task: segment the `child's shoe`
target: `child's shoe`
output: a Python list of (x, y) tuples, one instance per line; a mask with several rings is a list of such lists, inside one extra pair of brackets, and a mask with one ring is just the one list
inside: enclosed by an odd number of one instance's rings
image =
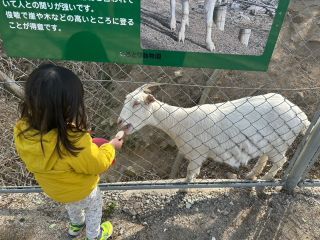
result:
[[(109, 221), (105, 221), (107, 222), (103, 222), (101, 225), (99, 237), (96, 238), (96, 240), (106, 240), (110, 238), (113, 232), (113, 227), (111, 222)], [(86, 239), (88, 239), (87, 237)]]
[(110, 238), (113, 232), (113, 226), (111, 222), (110, 221), (106, 221), (101, 224), (101, 229), (100, 238), (97, 239), (100, 240), (106, 240)]
[(80, 235), (85, 226), (85, 223), (84, 223), (80, 225), (70, 223), (69, 225), (68, 234), (71, 238), (74, 238)]

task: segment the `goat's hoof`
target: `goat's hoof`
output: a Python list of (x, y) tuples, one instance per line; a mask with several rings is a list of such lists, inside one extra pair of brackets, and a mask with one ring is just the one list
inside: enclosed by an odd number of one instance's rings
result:
[(210, 42), (206, 42), (207, 49), (211, 52), (215, 50), (215, 46), (213, 42), (211, 40)]
[(245, 177), (246, 179), (251, 180), (255, 180), (258, 178), (252, 173), (248, 173)]
[(183, 32), (179, 32), (178, 41), (184, 43), (185, 39), (185, 34)]
[(171, 19), (170, 24), (170, 29), (173, 31), (177, 30), (176, 29), (176, 19)]
[(192, 183), (194, 181), (194, 177), (187, 176), (185, 180), (185, 183), (189, 184), (187, 183)]

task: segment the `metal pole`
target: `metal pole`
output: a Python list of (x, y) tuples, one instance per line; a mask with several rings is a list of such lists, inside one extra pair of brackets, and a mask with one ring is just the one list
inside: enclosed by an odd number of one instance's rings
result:
[(318, 157), (320, 153), (320, 118), (317, 118), (316, 122), (313, 126), (311, 125), (312, 128), (309, 135), (305, 137), (305, 141), (300, 152), (296, 152), (296, 154), (293, 158), (294, 164), (290, 169), (285, 175), (285, 179), (284, 190), (289, 191), (287, 192), (292, 192), (302, 179), (306, 171), (315, 161)]

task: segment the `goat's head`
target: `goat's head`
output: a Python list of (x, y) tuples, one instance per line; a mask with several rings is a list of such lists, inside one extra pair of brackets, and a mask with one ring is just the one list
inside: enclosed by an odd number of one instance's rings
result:
[(148, 124), (148, 120), (151, 116), (153, 111), (151, 106), (156, 100), (153, 95), (150, 94), (151, 90), (150, 89), (151, 87), (161, 85), (156, 83), (146, 84), (140, 87), (127, 95), (122, 109), (118, 121), (118, 125), (121, 129), (125, 131), (126, 134), (130, 134), (141, 129), (144, 126)]

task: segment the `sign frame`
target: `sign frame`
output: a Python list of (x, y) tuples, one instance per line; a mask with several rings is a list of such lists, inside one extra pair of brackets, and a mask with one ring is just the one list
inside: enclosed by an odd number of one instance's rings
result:
[[(111, 24), (107, 26), (97, 25), (90, 23), (77, 24), (68, 22), (59, 24), (56, 31), (33, 31), (17, 29), (17, 25), (13, 25), (13, 20), (8, 18), (8, 12), (17, 12), (19, 9), (8, 3), (12, 2), (8, 0), (3, 0), (1, 4), (0, 15), (0, 36), (3, 40), (4, 48), (8, 56), (13, 57), (24, 57), (32, 59), (45, 59), (102, 62), (112, 62), (122, 64), (138, 64), (156, 66), (189, 67), (255, 71), (267, 71), (290, 1), (291, 0), (279, 0), (278, 5), (264, 51), (262, 55), (246, 55), (215, 53), (207, 52), (189, 52), (145, 49), (141, 48), (140, 34), (141, 16), (141, 0), (130, 0), (131, 4), (124, 5), (113, 3), (111, 0), (102, 7), (102, 1), (75, 1), (88, 4), (90, 11), (82, 13), (83, 18), (89, 20), (94, 12), (97, 21), (99, 16), (108, 17), (112, 19), (126, 18), (135, 24), (118, 27), (120, 26)], [(52, 26), (57, 25), (55, 21), (47, 21), (43, 20), (41, 24), (46, 24)], [(75, 4), (73, 0), (64, 0), (63, 3)], [(52, 11), (47, 9), (46, 12), (52, 14), (58, 13), (56, 10)], [(53, 4), (58, 1), (40, 1)], [(16, 2), (25, 3), (29, 1), (17, 0)], [(45, 11), (39, 10), (40, 14), (44, 15)], [(68, 14), (61, 10), (58, 14)], [(31, 4), (39, 1), (30, 0)], [(37, 23), (30, 19), (29, 23)]]

